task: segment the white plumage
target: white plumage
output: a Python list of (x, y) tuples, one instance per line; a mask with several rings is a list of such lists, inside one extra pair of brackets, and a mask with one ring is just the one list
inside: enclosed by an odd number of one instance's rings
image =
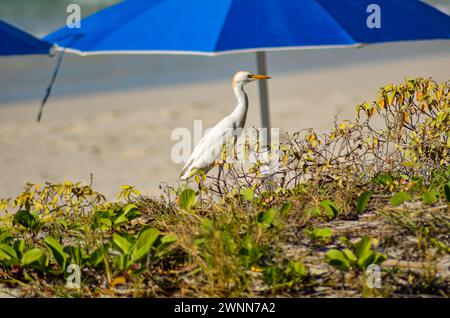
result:
[(201, 170), (206, 173), (213, 168), (216, 160), (218, 160), (224, 145), (227, 145), (234, 138), (238, 138), (240, 133), (245, 125), (248, 109), (248, 97), (244, 90), (244, 86), (248, 83), (257, 80), (269, 79), (271, 77), (264, 75), (258, 75), (243, 71), (239, 71), (235, 75), (232, 82), (233, 89), (237, 100), (237, 105), (232, 113), (224, 118), (206, 134), (203, 137), (197, 145), (184, 167), (180, 176), (180, 180), (187, 180), (197, 173), (197, 171)]

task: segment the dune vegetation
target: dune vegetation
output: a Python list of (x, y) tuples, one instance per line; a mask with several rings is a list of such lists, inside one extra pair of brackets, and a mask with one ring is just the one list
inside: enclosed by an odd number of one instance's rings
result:
[[(259, 162), (250, 168), (237, 165), (225, 165), (225, 173), (220, 177), (199, 175), (194, 182), (196, 190), (185, 185), (175, 188), (164, 186), (159, 198), (143, 197), (133, 186), (123, 186), (117, 202), (109, 202), (89, 185), (66, 182), (59, 184), (28, 184), (18, 197), (0, 200), (0, 292), (17, 296), (98, 297), (400, 297), (450, 297), (450, 83), (437, 83), (431, 79), (418, 78), (381, 88), (375, 101), (357, 106), (355, 119), (338, 123), (328, 133), (320, 135), (311, 130), (303, 130), (288, 136), (280, 146), (281, 156), (273, 177), (260, 176)], [(76, 269), (80, 268), (80, 289), (65, 285)], [(379, 285), (374, 286), (372, 266), (379, 265)]]

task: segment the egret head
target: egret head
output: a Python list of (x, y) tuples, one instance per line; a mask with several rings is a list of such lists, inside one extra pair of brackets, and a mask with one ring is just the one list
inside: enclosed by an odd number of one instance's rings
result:
[(257, 80), (261, 80), (270, 79), (271, 77), (265, 75), (261, 75), (255, 74), (245, 71), (239, 71), (234, 75), (233, 80), (233, 86), (235, 86), (239, 84), (243, 84), (243, 85)]

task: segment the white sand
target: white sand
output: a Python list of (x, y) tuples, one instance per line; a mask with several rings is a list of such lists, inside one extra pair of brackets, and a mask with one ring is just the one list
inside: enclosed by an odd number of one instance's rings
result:
[[(134, 184), (146, 194), (159, 194), (158, 186), (160, 182), (175, 183), (181, 167), (171, 162), (171, 149), (176, 142), (170, 139), (172, 130), (178, 127), (185, 127), (192, 130), (194, 119), (204, 119), (204, 127), (210, 127), (233, 109), (235, 102), (229, 82), (208, 83), (63, 98), (52, 98), (46, 108), (43, 122), (38, 125), (35, 121), (38, 104), (25, 102), (0, 107), (0, 197), (15, 196), (27, 181), (41, 183), (46, 180), (55, 181), (71, 180), (88, 182), (92, 172), (96, 188), (110, 197), (117, 195), (120, 184)], [(270, 74), (274, 77), (270, 82), (272, 125), (286, 131), (294, 131), (303, 128), (315, 128), (323, 132), (330, 127), (336, 114), (342, 119), (353, 117), (356, 104), (374, 97), (378, 88), (384, 84), (401, 82), (405, 77), (422, 76), (431, 76), (440, 81), (448, 80), (450, 73), (450, 53), (413, 59), (341, 67), (298, 74)], [(247, 89), (251, 103), (248, 126), (259, 126), (259, 116), (257, 85), (252, 83)]]

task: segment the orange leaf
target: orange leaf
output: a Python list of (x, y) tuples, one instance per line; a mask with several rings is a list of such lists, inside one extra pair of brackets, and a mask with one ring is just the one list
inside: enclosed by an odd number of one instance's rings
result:
[(112, 280), (110, 284), (113, 288), (114, 287), (117, 285), (122, 285), (126, 283), (126, 279), (124, 277), (120, 276), (121, 277), (117, 277)]
[(420, 101), (422, 100), (422, 96), (423, 96), (421, 92), (419, 91), (417, 91), (416, 96), (417, 100)]
[(420, 106), (421, 111), (424, 112), (428, 109), (428, 107), (426, 103), (421, 103)]
[(408, 112), (403, 112), (403, 121), (405, 122), (409, 122), (410, 120), (410, 116)]

